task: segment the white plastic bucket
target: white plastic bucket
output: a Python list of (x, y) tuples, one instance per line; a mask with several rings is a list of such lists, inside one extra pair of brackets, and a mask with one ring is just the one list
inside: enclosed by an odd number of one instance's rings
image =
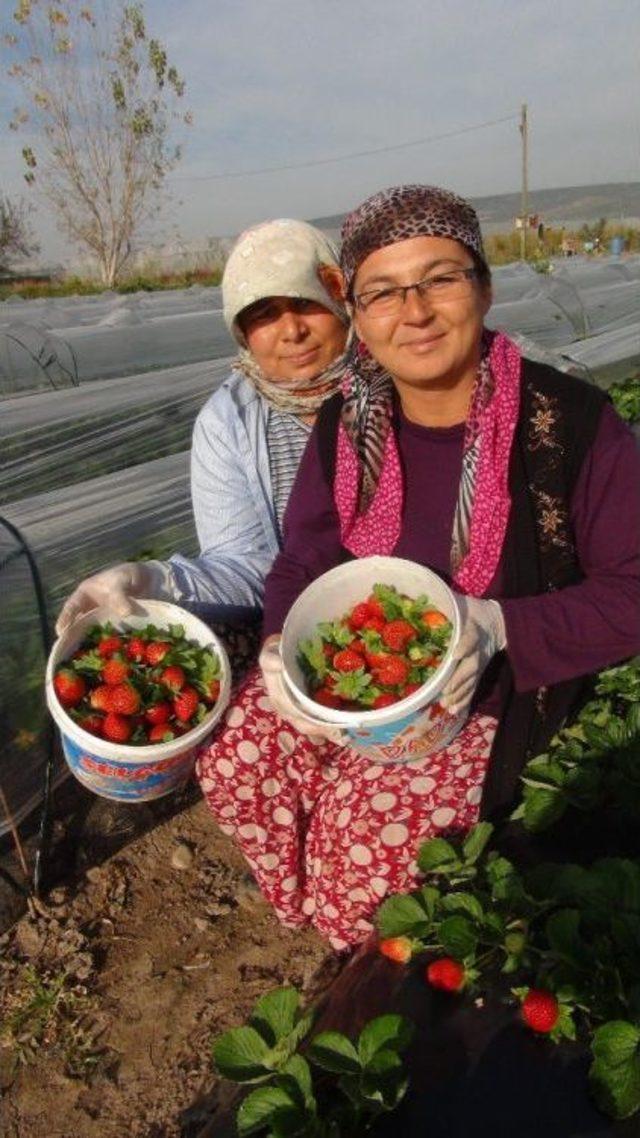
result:
[[(141, 802), (167, 795), (188, 779), (194, 767), (197, 751), (207, 741), (229, 702), (231, 681), (229, 662), (224, 646), (205, 623), (179, 607), (166, 602), (140, 599), (135, 601), (135, 611), (123, 618), (118, 618), (107, 608), (97, 608), (76, 620), (53, 645), (46, 669), (46, 697), (49, 710), (60, 731), (65, 759), (72, 772), (83, 785), (100, 796), (116, 801)], [(220, 692), (217, 702), (208, 715), (191, 731), (169, 742), (138, 746), (121, 744), (101, 739), (81, 728), (67, 713), (58, 700), (53, 687), (53, 677), (57, 669), (80, 645), (91, 627), (110, 620), (114, 624), (138, 629), (152, 623), (160, 629), (179, 624), (184, 627), (187, 638), (212, 649), (220, 660)]]
[[(349, 562), (334, 568), (315, 580), (294, 603), (285, 621), (280, 646), (286, 685), (292, 697), (307, 717), (340, 727), (348, 738), (353, 749), (382, 764), (416, 761), (446, 746), (460, 730), (466, 718), (466, 712), (453, 717), (439, 702), (439, 697), (455, 665), (453, 653), (460, 636), (460, 612), (455, 596), (443, 580), (428, 568), (404, 559), (382, 556), (374, 556)], [(307, 694), (305, 677), (297, 658), (299, 642), (315, 635), (318, 622), (335, 620), (348, 612), (355, 604), (365, 600), (377, 583), (395, 586), (399, 592), (413, 598), (425, 593), (434, 605), (447, 616), (452, 625), (452, 635), (440, 667), (416, 692), (388, 708), (366, 711), (343, 711), (318, 704)]]

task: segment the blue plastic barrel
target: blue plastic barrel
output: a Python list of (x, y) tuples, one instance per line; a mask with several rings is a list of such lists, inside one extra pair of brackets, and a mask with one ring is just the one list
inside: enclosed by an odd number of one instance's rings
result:
[(610, 251), (612, 255), (621, 255), (624, 251), (625, 241), (623, 236), (614, 236), (610, 242)]

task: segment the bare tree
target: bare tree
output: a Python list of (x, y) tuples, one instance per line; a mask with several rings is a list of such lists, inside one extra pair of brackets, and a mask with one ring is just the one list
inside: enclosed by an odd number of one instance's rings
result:
[(185, 85), (159, 41), (148, 36), (142, 3), (127, 4), (120, 0), (106, 0), (97, 8), (86, 7), (76, 0), (20, 0), (14, 15), (14, 31), (3, 38), (16, 57), (8, 73), (22, 88), (24, 105), (16, 110), (10, 128), (28, 130), (30, 143), (22, 148), (26, 180), (53, 206), (59, 226), (77, 246), (89, 251), (97, 261), (104, 283), (114, 284), (134, 249), (134, 239), (162, 206), (164, 180), (180, 158), (180, 148), (171, 142), (176, 121), (190, 122), (190, 116), (177, 110)]
[(0, 192), (0, 270), (7, 270), (16, 258), (27, 257), (39, 251), (39, 247), (31, 231), (28, 218), (29, 208), (22, 199), (15, 201)]

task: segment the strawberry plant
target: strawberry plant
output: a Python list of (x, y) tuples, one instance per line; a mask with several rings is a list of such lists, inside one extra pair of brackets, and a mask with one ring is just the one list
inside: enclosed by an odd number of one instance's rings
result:
[(292, 1135), (309, 1138), (354, 1138), (368, 1131), (378, 1116), (395, 1108), (406, 1092), (407, 1082), (400, 1055), (411, 1040), (412, 1025), (400, 1015), (383, 1015), (367, 1023), (355, 1043), (338, 1031), (325, 1031), (312, 1036), (314, 1013), (301, 1009), (299, 993), (293, 988), (280, 988), (266, 994), (258, 1001), (246, 1025), (228, 1030), (213, 1043), (213, 1055), (219, 1074), (240, 1084), (257, 1085), (240, 1104), (236, 1121), (238, 1135), (267, 1134), (271, 1136)]
[(607, 390), (619, 415), (629, 423), (634, 423), (640, 420), (640, 378), (636, 376), (612, 384)]
[(434, 607), (426, 595), (414, 600), (400, 593), (392, 586), (376, 584), (370, 597), (354, 606), (340, 619), (318, 623), (316, 635), (299, 644), (298, 659), (306, 679), (310, 696), (323, 705), (337, 708), (370, 710), (389, 706), (407, 697), (432, 677), (442, 662), (451, 637), (452, 627), (446, 616)]

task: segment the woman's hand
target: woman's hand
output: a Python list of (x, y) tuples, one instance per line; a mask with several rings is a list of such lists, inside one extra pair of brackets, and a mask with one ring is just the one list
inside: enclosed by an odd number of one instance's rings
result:
[(274, 634), (266, 639), (260, 652), (259, 663), (267, 692), (276, 714), (290, 723), (293, 728), (319, 744), (326, 740), (342, 745), (346, 743), (343, 733), (339, 728), (308, 717), (299, 709), (285, 689), (283, 675), (283, 666), (280, 650), (280, 635)]
[(472, 597), (457, 595), (462, 615), (462, 630), (460, 639), (454, 653), (454, 658), (459, 662), (446, 684), (440, 701), (452, 715), (457, 715), (469, 704), (483, 671), (496, 653), (507, 646), (504, 620), (501, 608), (497, 601), (476, 599)]
[(66, 601), (57, 619), (56, 630), (58, 637), (78, 617), (101, 605), (108, 605), (114, 616), (123, 618), (132, 611), (132, 598), (143, 597), (153, 597), (157, 599), (172, 599), (171, 591), (168, 586), (169, 572), (164, 563), (157, 561), (140, 561), (119, 564), (87, 578), (79, 585)]

